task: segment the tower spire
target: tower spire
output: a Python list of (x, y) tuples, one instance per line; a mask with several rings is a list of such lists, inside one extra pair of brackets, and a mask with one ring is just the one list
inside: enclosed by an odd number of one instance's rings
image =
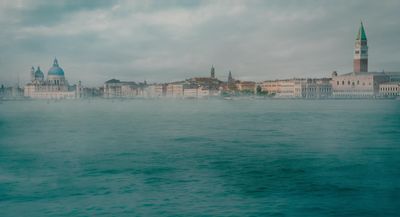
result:
[(367, 39), (363, 23), (361, 20), (359, 30), (357, 34), (356, 40), (367, 40)]
[(215, 78), (215, 69), (213, 65), (212, 64), (210, 75), (211, 73), (211, 78)]
[(233, 79), (231, 71), (229, 69), (228, 79), (228, 83), (232, 83), (233, 81)]

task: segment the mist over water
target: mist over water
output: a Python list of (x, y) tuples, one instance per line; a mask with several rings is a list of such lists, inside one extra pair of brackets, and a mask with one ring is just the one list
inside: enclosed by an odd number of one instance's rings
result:
[(337, 100), (315, 101), (291, 100), (130, 100), (126, 101), (96, 100), (92, 101), (64, 101), (47, 103), (43, 101), (4, 102), (0, 105), (0, 216), (246, 216), (397, 216), (400, 208), (400, 101), (372, 100)]

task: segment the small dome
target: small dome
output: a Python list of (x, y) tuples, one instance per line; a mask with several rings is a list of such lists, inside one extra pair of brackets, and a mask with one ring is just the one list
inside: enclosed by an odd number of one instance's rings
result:
[(40, 69), (40, 68), (39, 66), (35, 72), (35, 78), (44, 78), (44, 74)]
[(332, 77), (334, 77), (338, 76), (337, 72), (335, 71), (332, 72)]
[(54, 59), (53, 66), (49, 69), (48, 74), (49, 75), (64, 76), (64, 72), (62, 68), (60, 67), (59, 67), (57, 59)]

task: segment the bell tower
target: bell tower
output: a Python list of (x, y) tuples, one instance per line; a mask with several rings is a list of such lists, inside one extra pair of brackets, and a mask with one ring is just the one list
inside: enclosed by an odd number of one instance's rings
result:
[(357, 34), (355, 45), (354, 55), (353, 64), (353, 69), (354, 73), (357, 73), (368, 72), (368, 50), (367, 39), (364, 27), (362, 22), (361, 22), (359, 30)]
[(215, 69), (213, 65), (212, 66), (210, 72), (210, 74), (211, 78), (215, 78)]

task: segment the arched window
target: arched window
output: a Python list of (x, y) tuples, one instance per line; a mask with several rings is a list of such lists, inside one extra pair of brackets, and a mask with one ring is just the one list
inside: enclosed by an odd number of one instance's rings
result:
[(358, 79), (357, 84), (358, 86), (360, 83)]

